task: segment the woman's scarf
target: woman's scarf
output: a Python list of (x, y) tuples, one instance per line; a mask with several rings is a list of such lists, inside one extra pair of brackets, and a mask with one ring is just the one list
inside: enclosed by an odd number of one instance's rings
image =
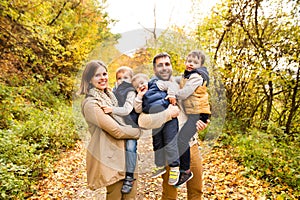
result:
[(118, 106), (118, 103), (116, 98), (112, 92), (108, 90), (102, 91), (104, 90), (100, 90), (94, 87), (89, 90), (88, 95), (91, 96), (95, 97), (97, 100), (101, 102), (101, 105), (106, 105), (111, 107), (114, 106)]
[[(115, 96), (111, 91), (107, 89), (103, 91), (104, 90), (100, 90), (94, 87), (90, 89), (88, 93), (88, 96), (92, 96), (96, 98), (100, 103), (100, 105), (106, 105), (110, 107), (118, 107), (118, 102)], [(119, 124), (124, 125), (125, 123), (123, 118), (117, 115), (110, 113), (110, 114)]]

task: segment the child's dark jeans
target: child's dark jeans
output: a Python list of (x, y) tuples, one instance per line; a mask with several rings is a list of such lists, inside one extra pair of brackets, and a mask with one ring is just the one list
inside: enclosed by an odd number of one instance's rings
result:
[(179, 156), (177, 142), (178, 124), (178, 120), (177, 118), (173, 118), (172, 120), (165, 123), (161, 128), (155, 129), (152, 130), (153, 144), (153, 146), (155, 154), (155, 162), (156, 166), (166, 166), (167, 162), (168, 166), (173, 167), (179, 166)]
[(197, 131), (196, 127), (196, 123), (199, 119), (206, 123), (210, 116), (209, 114), (189, 114), (187, 115), (188, 119), (187, 120), (181, 129), (178, 135), (178, 146), (180, 158), (180, 169), (182, 170), (186, 170), (190, 169), (190, 152), (189, 143), (190, 139), (194, 136)]

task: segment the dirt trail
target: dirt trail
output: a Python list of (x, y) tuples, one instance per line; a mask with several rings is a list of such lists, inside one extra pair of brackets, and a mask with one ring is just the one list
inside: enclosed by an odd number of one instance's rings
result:
[[(262, 181), (253, 178), (249, 179), (242, 176), (244, 168), (236, 163), (232, 158), (229, 150), (220, 148), (215, 148), (204, 155), (203, 163), (204, 171), (204, 178), (203, 199), (248, 199), (266, 199), (263, 193), (268, 189), (269, 185)], [(100, 200), (105, 199), (105, 187), (94, 191), (89, 190), (86, 182), (85, 159), (85, 142), (79, 140), (74, 150), (63, 153), (61, 160), (56, 163), (53, 169), (53, 173), (46, 179), (40, 182), (38, 186), (38, 193), (30, 199), (94, 199)], [(138, 142), (139, 164), (138, 195), (138, 199), (142, 200), (147, 199), (151, 200), (160, 199), (161, 195), (161, 186), (162, 178), (154, 179), (150, 179), (150, 170), (153, 165), (153, 156), (151, 136), (147, 132)], [(178, 199), (186, 199), (186, 187), (184, 185), (178, 189)]]

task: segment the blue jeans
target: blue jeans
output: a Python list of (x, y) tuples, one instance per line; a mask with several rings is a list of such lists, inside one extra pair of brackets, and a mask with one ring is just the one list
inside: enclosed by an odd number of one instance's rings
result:
[(137, 155), (137, 140), (129, 139), (131, 140), (126, 140), (126, 146), (125, 144), (126, 154), (126, 172), (133, 173), (134, 173), (136, 167)]
[(155, 162), (156, 166), (166, 166), (166, 164), (171, 167), (174, 167), (179, 166), (179, 156), (177, 142), (178, 124), (178, 120), (177, 118), (173, 118), (172, 120), (165, 123), (161, 128), (155, 129), (152, 130), (153, 146), (155, 157)]

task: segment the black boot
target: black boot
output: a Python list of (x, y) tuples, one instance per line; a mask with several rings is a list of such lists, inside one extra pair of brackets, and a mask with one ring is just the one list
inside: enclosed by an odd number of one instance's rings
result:
[(121, 192), (124, 194), (126, 194), (130, 193), (131, 189), (132, 189), (133, 185), (135, 179), (133, 177), (127, 176), (126, 177), (124, 180)]

